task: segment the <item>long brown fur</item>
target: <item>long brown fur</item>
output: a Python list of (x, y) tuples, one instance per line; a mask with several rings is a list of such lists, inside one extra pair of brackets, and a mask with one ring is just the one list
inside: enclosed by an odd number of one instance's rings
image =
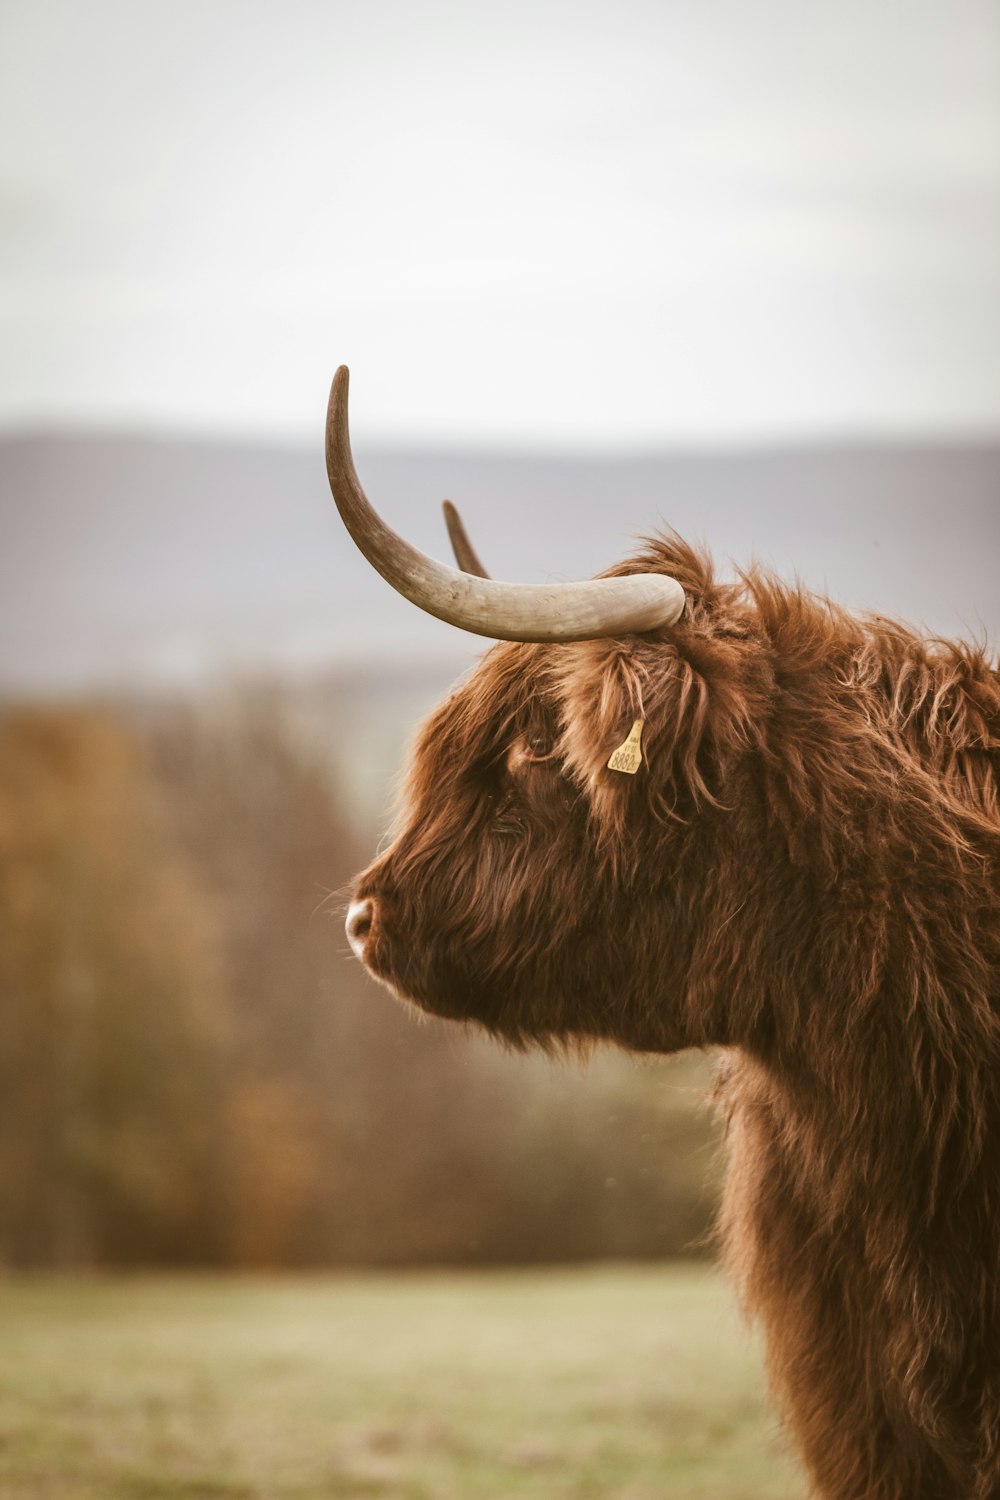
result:
[[(752, 570), (736, 585), (715, 583), (707, 561), (675, 539), (655, 540), (616, 573), (662, 570), (683, 582), (689, 605), (678, 625), (650, 635), (561, 646), (498, 645), (425, 725), (412, 762), (403, 824), (389, 850), (359, 880), (356, 894), (376, 903), (366, 963), (399, 992), (437, 1014), (475, 1020), (514, 1045), (613, 1042), (634, 1050), (723, 1047), (717, 1092), (728, 1121), (729, 1170), (720, 1227), (725, 1257), (747, 1306), (765, 1329), (771, 1383), (818, 1495), (830, 1500), (986, 1500), (1000, 1495), (1000, 683), (984, 652), (922, 638), (884, 618), (860, 618)], [(643, 718), (644, 765), (634, 777), (606, 769), (635, 717)]]

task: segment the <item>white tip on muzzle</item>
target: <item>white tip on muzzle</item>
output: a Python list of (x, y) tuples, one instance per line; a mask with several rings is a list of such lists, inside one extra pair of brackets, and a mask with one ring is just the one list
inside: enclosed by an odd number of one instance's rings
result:
[(348, 908), (345, 924), (346, 936), (355, 955), (359, 960), (364, 960), (367, 940), (373, 924), (374, 904), (369, 898), (359, 901), (352, 901)]

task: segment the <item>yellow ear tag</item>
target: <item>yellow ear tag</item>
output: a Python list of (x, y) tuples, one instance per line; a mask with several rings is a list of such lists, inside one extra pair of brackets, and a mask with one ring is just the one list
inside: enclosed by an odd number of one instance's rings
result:
[(610, 769), (632, 775), (636, 773), (642, 763), (642, 753), (640, 745), (641, 734), (644, 723), (643, 719), (636, 719), (626, 739), (612, 754), (607, 764)]

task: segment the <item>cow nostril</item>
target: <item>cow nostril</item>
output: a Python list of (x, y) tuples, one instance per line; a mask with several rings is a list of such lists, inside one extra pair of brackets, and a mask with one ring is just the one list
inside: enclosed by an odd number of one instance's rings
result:
[(357, 957), (363, 957), (365, 941), (373, 924), (375, 906), (370, 897), (360, 901), (352, 901), (349, 906), (346, 918), (345, 929), (348, 940)]

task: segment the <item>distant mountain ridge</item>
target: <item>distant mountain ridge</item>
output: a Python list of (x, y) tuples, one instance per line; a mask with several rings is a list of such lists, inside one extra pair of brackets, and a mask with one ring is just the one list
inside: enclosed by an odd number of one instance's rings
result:
[[(320, 444), (310, 451), (229, 442), (114, 435), (29, 434), (0, 440), (0, 693), (76, 691), (96, 686), (190, 682), (232, 673), (307, 672), (333, 665), (438, 660), (449, 670), (469, 661), (479, 644), (420, 614), (392, 593), (363, 561), (343, 531), (327, 489)], [(876, 444), (587, 456), (472, 452), (356, 452), (367, 491), (388, 519), (424, 550), (448, 557), (439, 501), (446, 495), (457, 502), (492, 573), (526, 581), (590, 575), (629, 553), (635, 537), (669, 524), (691, 541), (707, 540), (721, 567), (757, 558), (851, 605), (909, 617), (947, 634), (1000, 633), (996, 564), (1000, 554), (1000, 441), (963, 444)]]

